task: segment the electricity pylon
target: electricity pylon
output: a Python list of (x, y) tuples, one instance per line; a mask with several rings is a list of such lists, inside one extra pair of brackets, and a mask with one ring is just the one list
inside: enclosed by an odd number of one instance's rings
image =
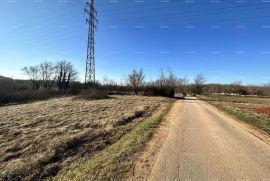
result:
[(94, 0), (89, 0), (86, 4), (84, 11), (84, 12), (90, 17), (86, 19), (86, 23), (89, 25), (88, 36), (87, 54), (86, 65), (85, 80), (85, 84), (90, 83), (95, 83), (95, 31), (97, 27), (96, 25), (98, 22), (97, 17), (96, 19), (97, 13), (97, 12), (94, 7)]

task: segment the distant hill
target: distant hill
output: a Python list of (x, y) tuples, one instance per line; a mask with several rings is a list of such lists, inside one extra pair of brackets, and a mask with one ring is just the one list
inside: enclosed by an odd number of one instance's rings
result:
[(0, 75), (0, 80), (13, 80), (11, 78), (5, 77)]
[(8, 81), (13, 80), (11, 78), (2, 76), (1, 74), (0, 77), (0, 81)]

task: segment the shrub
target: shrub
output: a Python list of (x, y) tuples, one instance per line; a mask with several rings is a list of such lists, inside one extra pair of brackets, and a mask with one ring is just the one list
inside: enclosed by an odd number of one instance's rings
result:
[(85, 86), (85, 85), (79, 82), (73, 82), (70, 87), (70, 90), (68, 92), (73, 95), (77, 95), (77, 94), (81, 93)]
[(15, 103), (22, 103), (27, 102), (33, 100), (44, 100), (55, 96), (59, 94), (56, 92), (41, 90), (28, 90), (26, 91), (8, 92), (1, 92), (0, 95), (0, 104)]
[(110, 85), (104, 85), (99, 87), (100, 89), (105, 91), (108, 95), (130, 95), (134, 94), (134, 91), (132, 87), (128, 86), (111, 85)]
[(89, 89), (82, 91), (76, 98), (80, 99), (93, 100), (98, 99), (102, 99), (109, 98), (105, 92), (100, 90), (101, 89), (93, 88), (89, 88)]
[(170, 97), (174, 97), (175, 92), (174, 89), (175, 88), (167, 87), (160, 87), (150, 86), (146, 86), (144, 89), (144, 95), (147, 96), (159, 96)]

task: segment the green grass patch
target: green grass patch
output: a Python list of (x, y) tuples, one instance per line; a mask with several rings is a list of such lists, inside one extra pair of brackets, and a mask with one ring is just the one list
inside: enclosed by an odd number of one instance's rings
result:
[(159, 126), (161, 121), (162, 121), (169, 111), (174, 102), (175, 101), (171, 100), (169, 102), (163, 103), (158, 111), (144, 121), (139, 124), (133, 129), (122, 137), (119, 141), (108, 147), (103, 150), (87, 160), (81, 160), (72, 165), (69, 169), (63, 171), (56, 177), (52, 179), (57, 181), (84, 180), (96, 180), (94, 181), (103, 180), (123, 180), (128, 174), (132, 167), (137, 154), (141, 153), (144, 149), (146, 144), (152, 137), (155, 129)]

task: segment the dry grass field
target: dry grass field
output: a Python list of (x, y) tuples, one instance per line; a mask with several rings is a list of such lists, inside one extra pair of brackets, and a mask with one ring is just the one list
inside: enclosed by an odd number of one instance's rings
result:
[(0, 180), (36, 180), (50, 178), (56, 175), (62, 170), (68, 167), (78, 159), (87, 159), (91, 157), (108, 146), (118, 141), (123, 135), (131, 130), (137, 125), (158, 110), (160, 106), (168, 100), (167, 98), (153, 97), (129, 96), (112, 96), (111, 98), (99, 100), (89, 101), (72, 97), (53, 99), (26, 104), (0, 107)]

